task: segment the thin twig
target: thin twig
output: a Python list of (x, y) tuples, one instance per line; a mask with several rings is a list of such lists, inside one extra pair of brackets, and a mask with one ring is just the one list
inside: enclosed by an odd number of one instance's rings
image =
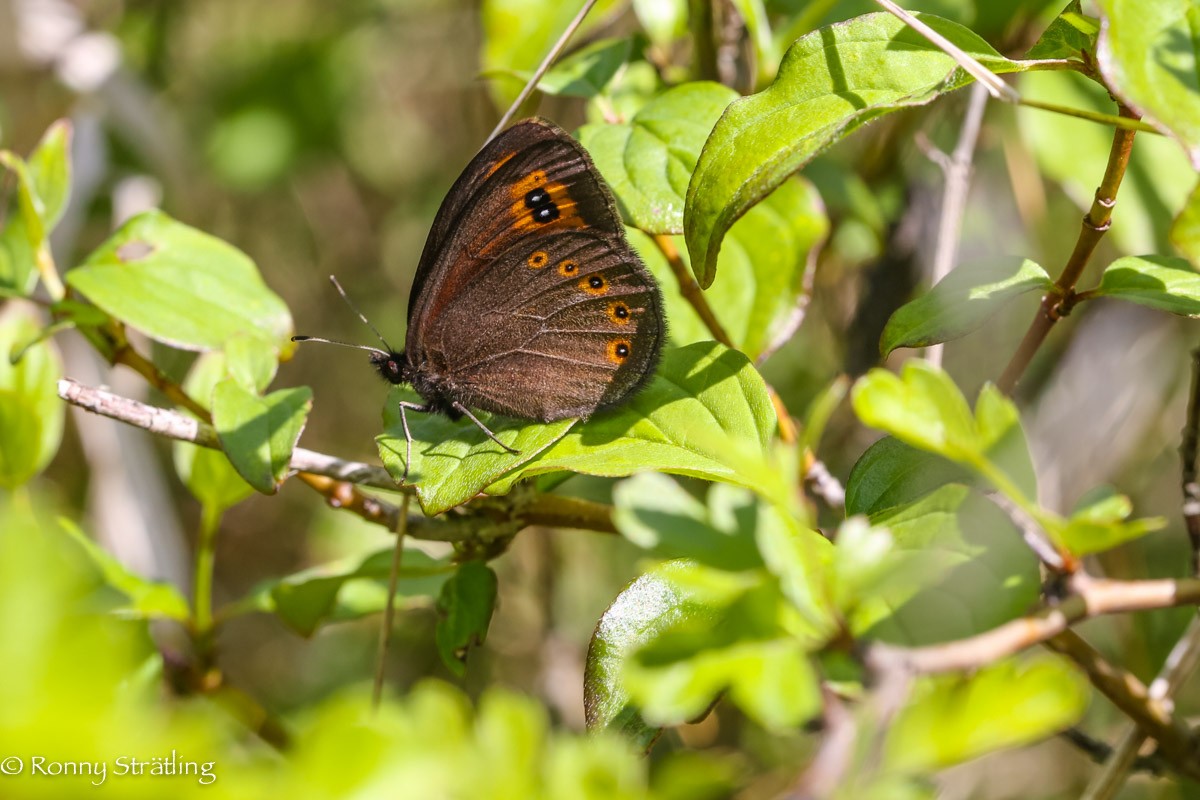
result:
[[(395, 491), (401, 490), (382, 467), (353, 462), (297, 447), (290, 463), (298, 478), (327, 497), (331, 505), (353, 512), (368, 520), (396, 530), (400, 511), (397, 506), (358, 492), (352, 484)], [(221, 444), (215, 430), (209, 425), (175, 411), (152, 406), (99, 389), (88, 387), (71, 379), (61, 379), (58, 384), (59, 396), (71, 404), (168, 438), (220, 450)], [(581, 499), (547, 494), (539, 494), (522, 503), (515, 519), (518, 524), (571, 528), (602, 533), (616, 533), (610, 506)], [(475, 537), (481, 523), (475, 516), (443, 516), (433, 519), (413, 515), (407, 523), (410, 538), (433, 541), (464, 542)]]
[[(1130, 724), (1122, 734), (1103, 768), (1089, 784), (1082, 800), (1111, 800), (1124, 784), (1129, 772), (1138, 768), (1138, 754), (1147, 737), (1138, 724)], [(1149, 699), (1166, 705), (1175, 692), (1194, 672), (1200, 659), (1200, 616), (1193, 618), (1188, 628), (1172, 649), (1155, 680), (1150, 684), (1148, 691)]]
[(388, 593), (380, 629), (372, 696), (372, 707), (377, 709), (381, 701), (386, 663), (387, 650), (394, 621), (395, 600), (405, 538), (408, 515), (409, 496), (404, 494), (399, 515), (393, 554), (389, 572)]
[[(1060, 736), (1085, 754), (1093, 761), (1098, 764), (1105, 765), (1111, 763), (1116, 751), (1114, 747), (1089, 735), (1077, 728), (1073, 727), (1061, 732)], [(1167, 768), (1161, 758), (1154, 756), (1136, 756), (1131, 767), (1135, 771), (1161, 775)]]
[(868, 650), (868, 661), (882, 665), (895, 664), (919, 673), (938, 673), (979, 668), (1048, 640), (1084, 619), (1102, 615), (1200, 604), (1200, 579), (1192, 578), (1123, 581), (1092, 578), (1081, 572), (1072, 576), (1068, 583), (1071, 593), (1060, 602), (1028, 616), (1010, 621), (988, 631), (958, 640), (920, 647), (909, 648), (875, 643)]
[[(1041, 306), (1018, 348), (997, 383), (998, 387), (1007, 394), (1012, 392), (1042, 343), (1058, 319), (1068, 313), (1074, 302), (1074, 288), (1100, 240), (1111, 225), (1111, 219), (1117, 196), (1131, 153), (1135, 132), (1130, 130), (1116, 129), (1104, 177), (1096, 192), (1092, 206), (1083, 219), (1074, 249), (1053, 288), (1043, 299)], [(1120, 116), (1135, 118), (1136, 114), (1123, 106), (1119, 106)]]
[(565, 47), (584, 19), (594, 6), (598, 0), (585, 0), (584, 4), (546, 55), (520, 93), (501, 118), (488, 138), (488, 142), (497, 136), (507, 125), (521, 105), (526, 101), (555, 60)]
[[(945, 184), (935, 250), (931, 272), (931, 283), (936, 284), (951, 272), (958, 252), (974, 154), (985, 110), (988, 95), (983, 84), (977, 83), (972, 86), (970, 97), (957, 144), (944, 166)], [(942, 363), (944, 344), (939, 343), (926, 349), (925, 359), (938, 366)]]
[(736, 347), (729, 335), (719, 321), (707, 301), (706, 297), (682, 258), (672, 239), (664, 235), (657, 235), (653, 237), (655, 243), (666, 259), (677, 281), (682, 295), (695, 311), (716, 341), (732, 349)]
[(994, 98), (1015, 103), (1021, 99), (1018, 93), (976, 60), (913, 15), (890, 0), (876, 0), (877, 4), (903, 21), (910, 27), (956, 61), (961, 68), (983, 85)]
[(1200, 779), (1200, 742), (1184, 722), (1173, 714), (1170, 704), (1152, 696), (1148, 688), (1129, 672), (1112, 664), (1073, 630), (1066, 630), (1046, 641), (1050, 648), (1067, 656), (1085, 671), (1091, 683), (1103, 694), (1136, 723), (1141, 732), (1154, 738), (1158, 743), (1160, 752), (1173, 769), (1193, 779)]
[(1000, 492), (988, 492), (984, 495), (1006, 514), (1021, 533), (1026, 544), (1046, 567), (1055, 572), (1062, 573), (1067, 566), (1062, 556), (1048, 539), (1039, 523), (1028, 514), (1022, 507)]

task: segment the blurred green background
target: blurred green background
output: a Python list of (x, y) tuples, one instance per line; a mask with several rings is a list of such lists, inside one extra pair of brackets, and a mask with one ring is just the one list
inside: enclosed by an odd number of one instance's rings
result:
[[(0, 1), (0, 147), (28, 153), (51, 122), (66, 116), (74, 125), (75, 180), (70, 207), (52, 242), (62, 268), (99, 244), (122, 218), (153, 205), (246, 251), (291, 309), (298, 332), (372, 344), (371, 335), (336, 297), (325, 278), (335, 273), (367, 316), (397, 345), (403, 340), (409, 285), (432, 217), (454, 178), (489, 133), (512, 86), (480, 77), (486, 69), (528, 69), (546, 49), (546, 33), (575, 9), (548, 2), (429, 0), (220, 0)], [(1170, 518), (1169, 529), (1101, 557), (1100, 572), (1122, 578), (1184, 573), (1187, 550), (1179, 519), (1177, 446), (1188, 384), (1188, 350), (1197, 338), (1182, 322), (1138, 307), (1093, 302), (1056, 329), (1020, 390), (1045, 505), (1067, 510), (1090, 487), (1109, 482), (1132, 496), (1139, 513)], [(817, 266), (807, 317), (794, 339), (762, 369), (796, 416), (840, 372), (859, 373), (878, 362), (877, 338), (890, 313), (926, 284), (943, 176), (922, 150), (953, 147), (967, 98), (960, 92), (948, 102), (891, 116), (860, 132), (804, 171), (821, 191), (834, 226)], [(573, 730), (583, 727), (581, 664), (599, 613), (637, 572), (636, 550), (618, 537), (530, 529), (494, 565), (500, 575), (500, 601), (487, 644), (473, 655), (465, 688), (502, 685), (542, 699), (554, 720)], [(1106, 161), (1110, 134), (1098, 126), (1034, 111), (992, 106), (986, 117), (964, 224), (962, 258), (1019, 253), (1058, 273)], [(136, 571), (186, 586), (199, 509), (171, 471), (169, 447), (139, 432), (73, 412), (61, 451), (32, 492), (34, 507), (74, 518)], [(276, 497), (252, 496), (224, 517), (218, 548), (216, 602), (240, 597), (260, 581), (387, 545), (385, 533), (331, 509), (293, 481)], [(372, 674), (376, 619), (326, 627), (309, 640), (297, 636), (267, 614), (239, 618), (221, 630), (220, 661), (229, 682), (284, 716)], [(300, 445), (349, 459), (373, 461), (385, 389), (360, 353), (309, 346), (281, 368), (275, 386), (313, 386), (315, 406)], [(1178, 176), (1191, 174), (1178, 148), (1160, 137), (1139, 137), (1113, 229), (1093, 267), (1122, 254), (1169, 251), (1165, 230), (1190, 187)], [(1091, 767), (1076, 751), (1056, 741), (956, 768), (942, 782), (948, 797), (1069, 796)], [(767, 796), (780, 786), (774, 769), (798, 763), (800, 742), (773, 740), (724, 707), (704, 722), (669, 736), (663, 747), (741, 748), (757, 777), (746, 796)], [(1061, 2), (940, 0), (907, 4), (964, 22), (1009, 55), (1025, 51)], [(1084, 631), (1144, 679), (1151, 678), (1191, 612), (1182, 610), (1099, 620)], [(946, 351), (945, 365), (968, 394), (999, 373), (1037, 306), (1031, 295)], [(400, 615), (387, 680), (400, 691), (427, 675), (450, 679), (433, 646), (435, 613), (426, 601)], [(864, 12), (871, 3), (767, 2), (781, 46), (812, 27)], [(1030, 74), (1019, 85), (1027, 97), (1112, 111), (1112, 103), (1071, 74)], [(872, 438), (842, 407), (819, 453), (842, 479)], [(138, 380), (105, 370), (70, 333), (62, 340), (67, 376), (145, 397)], [(630, 34), (640, 26), (630, 4), (607, 3), (584, 38)], [(546, 97), (535, 110), (572, 130), (587, 118), (582, 100)], [(611, 488), (604, 480), (575, 478), (564, 491), (604, 499)], [(1127, 796), (1200, 796), (1139, 779)], [(1119, 716), (1097, 699), (1088, 726), (1114, 731)], [(181, 378), (191, 357), (161, 349), (155, 358)], [(683, 35), (667, 56), (684, 70), (691, 47)], [(1195, 710), (1200, 694), (1193, 685), (1180, 702)], [(156, 632), (160, 646), (178, 642), (169, 630)]]

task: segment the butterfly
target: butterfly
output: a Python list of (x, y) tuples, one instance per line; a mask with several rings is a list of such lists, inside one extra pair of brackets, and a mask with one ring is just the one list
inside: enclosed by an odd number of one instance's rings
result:
[[(424, 403), (400, 402), (400, 413), (407, 444), (406, 476), (412, 453), (406, 411), (441, 413), (455, 420), (466, 416), (500, 447), (515, 454), (470, 409), (541, 422), (580, 417), (623, 403), (647, 383), (657, 365), (666, 332), (661, 295), (656, 282), (628, 242), (613, 196), (584, 148), (566, 132), (546, 120), (535, 118), (515, 123), (487, 143), (456, 180), (439, 209), (416, 270), (409, 302), (405, 348), (396, 352), (363, 315), (386, 349), (349, 345), (369, 351), (372, 365), (391, 384), (410, 384)], [(299, 335), (294, 340), (343, 343)]]

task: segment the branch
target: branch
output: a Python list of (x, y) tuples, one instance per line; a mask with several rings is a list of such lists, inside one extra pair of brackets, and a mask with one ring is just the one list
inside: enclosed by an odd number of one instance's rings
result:
[(737, 349), (730, 337), (717, 318), (709, 305), (705, 296), (688, 267), (683, 261), (672, 239), (664, 235), (654, 235), (653, 240), (666, 259), (678, 283), (682, 296), (692, 307), (713, 336), (715, 340), (731, 349)]
[[(298, 478), (325, 496), (332, 506), (350, 511), (389, 530), (397, 530), (400, 512), (397, 506), (355, 490), (353, 484), (394, 491), (402, 491), (382, 467), (349, 461), (297, 447), (290, 463)], [(59, 396), (71, 404), (167, 438), (219, 450), (223, 447), (212, 426), (172, 410), (155, 407), (99, 389), (88, 387), (70, 379), (61, 379), (58, 384)], [(609, 506), (581, 499), (540, 494), (516, 507), (488, 508), (490, 518), (503, 517), (519, 526), (536, 525), (571, 528), (606, 533), (616, 533)], [(408, 536), (417, 539), (448, 542), (465, 542), (477, 538), (480, 517), (468, 514), (431, 519), (415, 514), (408, 519)]]
[[(951, 156), (944, 163), (939, 159), (934, 159), (936, 163), (942, 164), (945, 175), (945, 183), (935, 251), (931, 273), (931, 282), (935, 284), (950, 273), (959, 247), (962, 223), (970, 182), (973, 156), (986, 106), (988, 94), (983, 84), (977, 83), (972, 86), (969, 104), (963, 120), (960, 136)], [(945, 344), (937, 344), (925, 350), (926, 359), (937, 366), (941, 364)]]
[(962, 639), (929, 646), (909, 648), (877, 643), (871, 645), (867, 653), (868, 662), (882, 668), (897, 666), (919, 673), (929, 674), (978, 668), (1019, 652), (1033, 645), (1048, 641), (1079, 621), (1101, 615), (1200, 604), (1200, 579), (1192, 578), (1125, 581), (1092, 578), (1083, 573), (1076, 573), (1070, 580), (1071, 594), (1059, 603), (1029, 616), (1010, 621), (983, 633)]
[[(1069, 312), (1075, 301), (1074, 288), (1100, 240), (1111, 225), (1112, 212), (1116, 202), (1116, 197), (1130, 157), (1135, 131), (1118, 128), (1115, 133), (1104, 177), (1095, 194), (1092, 206), (1083, 219), (1075, 247), (1051, 292), (1044, 297), (1041, 306), (1018, 348), (997, 383), (1001, 391), (1010, 394), (1031, 362), (1035, 354), (1055, 323)], [(1119, 111), (1122, 117), (1136, 118), (1136, 113), (1121, 105)]]
[(1184, 722), (1174, 716), (1169, 705), (1154, 697), (1143, 683), (1127, 671), (1112, 664), (1076, 633), (1068, 630), (1046, 641), (1050, 648), (1068, 657), (1083, 669), (1094, 686), (1136, 723), (1141, 732), (1155, 739), (1162, 754), (1172, 767), (1187, 777), (1200, 780), (1200, 742)]

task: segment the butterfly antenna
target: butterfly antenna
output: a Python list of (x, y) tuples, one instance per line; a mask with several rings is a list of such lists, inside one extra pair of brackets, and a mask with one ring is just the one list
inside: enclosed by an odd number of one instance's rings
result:
[[(344, 301), (354, 312), (360, 319), (365, 324), (372, 330), (389, 353), (394, 352), (381, 333), (365, 316), (353, 302), (338, 281), (335, 276), (330, 275), (329, 279)], [(343, 344), (339, 342), (332, 342), (330, 343)]]
[(318, 337), (303, 335), (296, 335), (291, 337), (291, 341), (296, 342), (313, 342), (326, 343), (361, 350), (387, 358), (391, 357), (390, 349), (387, 351), (374, 347), (341, 341)]

